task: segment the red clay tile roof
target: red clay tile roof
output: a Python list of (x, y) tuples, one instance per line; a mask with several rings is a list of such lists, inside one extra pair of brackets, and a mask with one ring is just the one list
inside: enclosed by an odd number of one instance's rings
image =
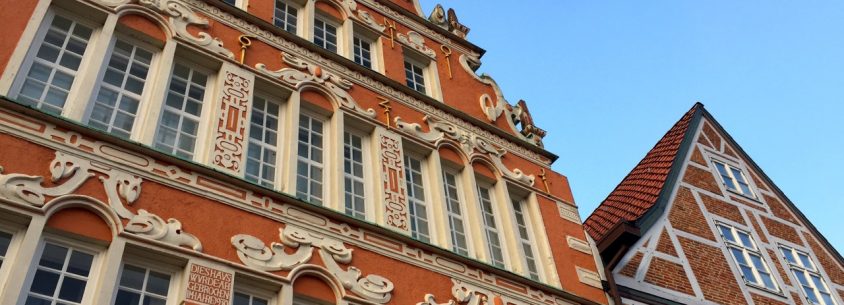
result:
[(666, 133), (646, 155), (595, 210), (584, 222), (585, 229), (596, 242), (600, 243), (613, 227), (624, 221), (634, 222), (644, 215), (656, 202), (668, 176), (685, 135), (695, 113), (700, 108), (696, 104)]

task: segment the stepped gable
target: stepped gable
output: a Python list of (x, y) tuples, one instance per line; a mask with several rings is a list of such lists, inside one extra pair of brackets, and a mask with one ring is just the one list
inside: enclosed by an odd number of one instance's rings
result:
[(697, 103), (671, 128), (608, 196), (593, 212), (584, 223), (587, 232), (598, 242), (602, 241), (609, 231), (621, 222), (633, 222), (641, 218), (656, 202), (669, 175), (670, 169), (676, 161), (677, 155), (695, 113), (703, 110), (703, 104)]

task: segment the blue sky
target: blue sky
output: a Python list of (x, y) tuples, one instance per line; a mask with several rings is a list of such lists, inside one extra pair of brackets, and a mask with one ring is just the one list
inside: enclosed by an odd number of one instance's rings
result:
[[(456, 10), (461, 22), (472, 28), (468, 39), (487, 50), (480, 72), (492, 74), (510, 102), (526, 99), (538, 126), (547, 129), (546, 148), (561, 156), (552, 168), (568, 176), (581, 215), (585, 218), (658, 140), (696, 101), (700, 101), (839, 251), (844, 251), (844, 199), (839, 191), (844, 185), (844, 74), (844, 1), (600, 1), (548, 0), (514, 1), (492, 0), (439, 1)], [(438, 1), (422, 0), (423, 9), (427, 15)]]

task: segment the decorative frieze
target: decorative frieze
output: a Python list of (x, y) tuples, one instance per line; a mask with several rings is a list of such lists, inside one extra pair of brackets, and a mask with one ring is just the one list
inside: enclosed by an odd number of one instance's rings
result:
[[(91, 161), (57, 151), (50, 165), (51, 181), (58, 184), (52, 187), (42, 187), (43, 177), (31, 176), (23, 174), (0, 174), (0, 198), (21, 204), (29, 205), (42, 208), (49, 204), (46, 197), (53, 197), (51, 202), (74, 196), (74, 192), (85, 182), (93, 177), (98, 176), (103, 185), (109, 204), (102, 203), (102, 206), (108, 206), (121, 218), (129, 220), (123, 230), (144, 237), (179, 246), (187, 246), (201, 253), (202, 249), (201, 242), (194, 236), (184, 231), (179, 221), (172, 218), (165, 221), (160, 217), (143, 209), (138, 210), (137, 215), (125, 207), (134, 203), (140, 196), (142, 179), (111, 168), (101, 166), (95, 166)], [(97, 200), (90, 197), (86, 200)]]
[[(231, 239), (232, 245), (236, 248), (238, 256), (245, 265), (263, 271), (291, 270), (295, 267), (308, 263), (311, 259), (315, 248), (317, 249), (326, 270), (336, 278), (343, 287), (368, 300), (381, 304), (389, 302), (394, 286), (392, 282), (382, 276), (370, 274), (361, 278), (361, 271), (352, 265), (344, 271), (339, 264), (349, 265), (352, 261), (352, 249), (346, 247), (341, 241), (288, 224), (285, 228), (279, 230), (281, 243), (273, 242), (269, 248), (259, 239), (253, 236), (244, 234), (235, 235)], [(295, 252), (288, 254), (284, 249), (285, 247), (296, 248)]]
[(601, 280), (600, 275), (596, 272), (583, 268), (579, 266), (575, 266), (578, 278), (580, 282), (600, 289), (603, 289), (602, 281)]
[(591, 247), (588, 242), (577, 238), (572, 236), (567, 236), (566, 238), (568, 246), (571, 248), (578, 251), (582, 252), (586, 254), (592, 255), (592, 251)]
[(563, 202), (557, 201), (556, 204), (561, 218), (568, 220), (582, 226), (582, 223), (577, 207)]
[(219, 100), (219, 110), (216, 117), (216, 127), (214, 139), (214, 146), (212, 152), (211, 163), (218, 168), (238, 176), (243, 169), (244, 155), (247, 134), (246, 130), (249, 125), (248, 116), (251, 106), (251, 101), (254, 94), (254, 74), (229, 63), (223, 63), (220, 72), (221, 76), (218, 80), (218, 90), (216, 95)]
[(386, 226), (406, 234), (410, 234), (409, 214), (406, 185), (403, 160), (403, 153), (401, 139), (397, 134), (386, 130), (380, 130), (377, 135), (378, 141), (378, 146), (381, 168), (380, 173), (383, 192), (383, 203)]
[(535, 179), (534, 175), (526, 175), (519, 169), (515, 169), (511, 170), (503, 164), (502, 157), (507, 151), (494, 145), (486, 140), (486, 139), (475, 134), (458, 126), (426, 115), (424, 118), (429, 127), (429, 132), (423, 132), (420, 124), (416, 123), (410, 123), (402, 121), (400, 117), (395, 117), (395, 125), (399, 129), (435, 145), (444, 139), (448, 139), (459, 143), (466, 156), (480, 155), (489, 159), (502, 174), (504, 176), (528, 185), (533, 186)]

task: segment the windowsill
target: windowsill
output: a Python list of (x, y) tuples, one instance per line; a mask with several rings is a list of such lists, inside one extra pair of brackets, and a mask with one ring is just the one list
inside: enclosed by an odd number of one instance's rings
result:
[(742, 278), (745, 282), (746, 285), (751, 288), (758, 291), (769, 294), (779, 297), (783, 301), (787, 301), (787, 297), (784, 292), (780, 289), (776, 290), (771, 290), (770, 288), (753, 283), (749, 282), (742, 275)]
[(725, 185), (725, 189), (732, 195), (735, 195), (743, 199), (746, 199), (751, 201), (760, 205), (764, 205), (763, 204), (757, 197), (752, 197), (745, 194), (729, 188), (728, 189)]

